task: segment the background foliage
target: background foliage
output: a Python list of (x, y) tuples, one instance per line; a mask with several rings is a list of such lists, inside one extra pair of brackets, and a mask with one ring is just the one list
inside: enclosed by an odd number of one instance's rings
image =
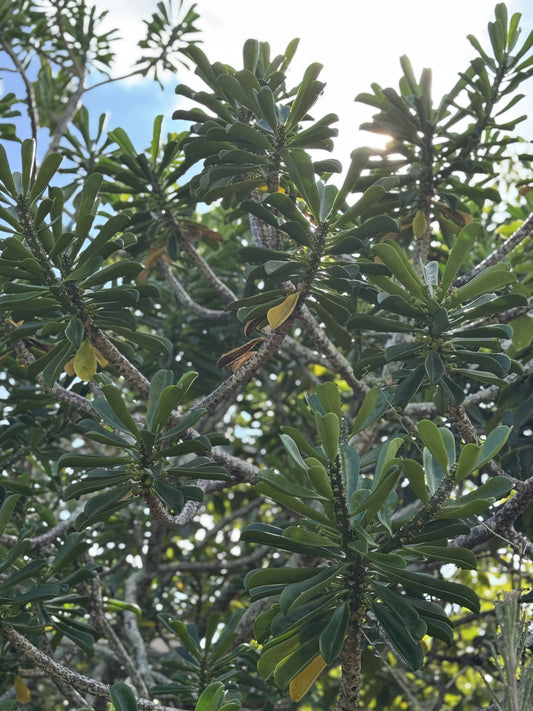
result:
[[(192, 66), (206, 87), (200, 92), (180, 83), (175, 91), (186, 100), (174, 116), (191, 127), (163, 136), (161, 115), (140, 147), (121, 129), (105, 131), (105, 116), (91, 116), (83, 102), (86, 92), (123, 78), (113, 75), (114, 32), (102, 33), (96, 10), (80, 0), (46, 3), (0, 3), (2, 64), (20, 76), (20, 95), (6, 94), (0, 102), (0, 305), (3, 419), (0, 425), (0, 709), (194, 709), (204, 711), (311, 709), (526, 709), (530, 705), (533, 679), (527, 618), (531, 597), (532, 329), (531, 243), (533, 195), (527, 147), (519, 136), (521, 88), (533, 73), (533, 35), (520, 30), (520, 17), (498, 4), (486, 38), (469, 37), (475, 57), (444, 97), (432, 98), (430, 69), (417, 76), (406, 56), (397, 90), (376, 85), (356, 98), (375, 112), (363, 128), (388, 136), (384, 149), (356, 148), (346, 170), (333, 157), (336, 114), (320, 114), (321, 64), (312, 64), (293, 88), (286, 75), (298, 41), (275, 56), (266, 42), (246, 41), (241, 69), (210, 60), (200, 48), (195, 8), (161, 1), (150, 19), (132, 72), (159, 82), (162, 71)], [(20, 144), (20, 163), (4, 147)]]

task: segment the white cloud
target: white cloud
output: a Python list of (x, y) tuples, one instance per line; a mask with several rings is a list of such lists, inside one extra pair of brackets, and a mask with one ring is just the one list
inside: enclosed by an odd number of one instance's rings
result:
[[(269, 0), (268, 4), (247, 0), (197, 0), (202, 47), (211, 61), (222, 61), (238, 68), (242, 66), (242, 44), (249, 37), (270, 42), (272, 55), (282, 53), (291, 38), (300, 37), (300, 45), (292, 64), (290, 79), (295, 85), (307, 65), (318, 61), (325, 66), (320, 78), (328, 84), (314, 112), (318, 116), (332, 111), (340, 115), (340, 136), (336, 143), (335, 155), (345, 163), (352, 147), (372, 141), (373, 136), (358, 132), (358, 126), (372, 115), (371, 108), (354, 102), (355, 95), (368, 90), (372, 81), (387, 86), (396, 86), (400, 75), (399, 57), (406, 53), (409, 57), (418, 76), (423, 67), (432, 67), (434, 95), (437, 99), (455, 83), (458, 72), (466, 68), (475, 52), (465, 36), (473, 33), (487, 46), (487, 23), (493, 18), (494, 0), (447, 0), (446, 4), (423, 0), (327, 0)], [(156, 7), (155, 0), (116, 0), (111, 4), (106, 0), (96, 0), (100, 9), (109, 9), (109, 23), (116, 23), (124, 40), (119, 56), (121, 72), (127, 68), (128, 59), (135, 53), (128, 46), (142, 36), (144, 26), (141, 19), (148, 19)], [(182, 71), (179, 80), (199, 88), (199, 80)], [(524, 0), (512, 0), (508, 4), (510, 11), (520, 8)]]

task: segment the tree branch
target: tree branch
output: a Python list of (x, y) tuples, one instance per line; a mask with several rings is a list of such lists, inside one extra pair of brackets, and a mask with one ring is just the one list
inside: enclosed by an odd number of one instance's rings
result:
[[(495, 536), (503, 537), (506, 542), (508, 538), (517, 539), (517, 533), (514, 529), (514, 522), (533, 502), (533, 476), (525, 482), (522, 482), (522, 486), (513, 497), (498, 508), (492, 516), (482, 523), (474, 527), (469, 534), (462, 535), (455, 539), (451, 544), (455, 546), (465, 547), (471, 549)], [(519, 542), (523, 544), (522, 537)]]
[(204, 307), (193, 300), (180, 282), (171, 271), (169, 265), (162, 259), (157, 260), (157, 266), (160, 272), (164, 277), (177, 299), (188, 309), (200, 317), (219, 320), (227, 320), (232, 316), (231, 312), (220, 310), (216, 310)]
[(23, 81), (26, 92), (26, 101), (31, 128), (32, 139), (36, 142), (39, 125), (39, 120), (35, 94), (32, 84), (27, 76), (23, 66), (16, 54), (7, 40), (2, 36), (0, 36), (0, 44), (2, 48), (10, 58), (14, 65), (17, 72)]
[[(22, 635), (8, 625), (4, 624), (0, 626), (0, 636), (4, 637), (9, 643), (33, 662), (55, 680), (71, 686), (78, 691), (87, 692), (95, 696), (104, 698), (111, 702), (110, 691), (105, 684), (73, 671), (59, 663), (33, 645)], [(143, 698), (137, 699), (138, 711), (183, 711), (185, 710), (163, 706), (155, 702)]]
[(471, 280), (484, 269), (499, 262), (509, 253), (519, 245), (523, 241), (530, 236), (533, 230), (533, 213), (531, 213), (521, 226), (496, 250), (483, 260), (473, 269), (468, 273), (457, 278), (453, 283), (454, 288), (462, 286)]
[[(178, 514), (172, 514), (155, 494), (144, 496), (144, 498), (155, 520), (171, 530), (180, 528), (186, 525), (194, 516), (200, 506), (199, 502), (188, 500), (183, 507), (182, 511)], [(196, 481), (195, 485), (205, 491), (207, 485), (207, 481)]]
[(341, 354), (327, 336), (307, 307), (304, 304), (299, 314), (299, 319), (309, 336), (313, 341), (318, 349), (336, 369), (338, 373), (348, 384), (357, 396), (363, 399), (369, 390), (367, 385), (355, 377), (352, 367), (345, 357)]

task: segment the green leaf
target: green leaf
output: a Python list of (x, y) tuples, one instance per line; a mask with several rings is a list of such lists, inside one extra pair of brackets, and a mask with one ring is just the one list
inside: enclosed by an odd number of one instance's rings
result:
[(82, 284), (84, 288), (89, 288), (95, 286), (102, 285), (118, 279), (122, 279), (130, 281), (138, 275), (142, 270), (142, 265), (134, 261), (120, 260), (101, 269), (87, 278), (83, 279)]
[(365, 190), (361, 198), (355, 203), (347, 209), (335, 223), (335, 227), (339, 228), (353, 221), (357, 218), (366, 213), (374, 204), (382, 199), (386, 195), (387, 191), (383, 185), (374, 184)]
[(371, 601), (372, 609), (378, 621), (381, 625), (395, 648), (399, 653), (411, 670), (415, 670), (422, 666), (424, 659), (424, 653), (419, 641), (413, 638), (403, 623), (389, 606), (383, 603), (379, 603)]
[(334, 461), (337, 455), (339, 448), (340, 424), (338, 416), (332, 412), (328, 412), (323, 415), (315, 411), (315, 422), (319, 438), (322, 446), (330, 462)]
[(421, 364), (416, 368), (405, 378), (401, 382), (396, 388), (393, 398), (392, 403), (395, 407), (403, 408), (408, 404), (412, 397), (416, 394), (424, 379), (425, 375), (425, 365)]
[(440, 382), (440, 381), (446, 372), (446, 366), (437, 350), (431, 349), (426, 356), (424, 364), (429, 383), (434, 385)]
[(433, 596), (437, 598), (448, 602), (457, 604), (468, 609), (477, 614), (480, 612), (480, 603), (477, 594), (470, 588), (464, 585), (450, 582), (441, 578), (436, 578), (431, 575), (424, 573), (418, 573), (407, 571), (400, 572), (392, 568), (387, 570), (387, 575), (392, 582), (399, 582), (404, 586), (413, 590)]
[(48, 186), (52, 178), (56, 172), (64, 157), (58, 153), (48, 153), (45, 157), (38, 171), (37, 175), (29, 193), (28, 200), (31, 205), (42, 193)]
[(403, 443), (403, 439), (399, 437), (395, 437), (384, 442), (379, 448), (379, 452), (376, 464), (374, 476), (372, 484), (372, 490), (375, 490), (387, 473), (391, 464), (394, 463), (398, 463), (398, 461), (394, 459), (399, 449)]
[(343, 649), (345, 637), (347, 632), (350, 619), (350, 602), (346, 602), (337, 608), (325, 628), (320, 635), (319, 642), (319, 646), (320, 652), (326, 663), (333, 663)]
[(311, 457), (318, 458), (323, 464), (327, 464), (328, 459), (315, 449), (311, 445), (297, 428), (285, 425), (281, 428), (283, 433), (289, 437), (292, 443), (280, 436), (286, 450), (298, 466), (307, 466), (298, 451), (298, 449), (305, 453)]
[(448, 291), (455, 277), (482, 231), (481, 223), (473, 222), (461, 229), (456, 238), (451, 251), (446, 262), (442, 276), (440, 287), (444, 293)]
[(35, 141), (31, 139), (25, 139), (21, 145), (21, 157), (22, 179), (22, 192), (26, 195), (29, 189), (31, 177), (35, 160)]
[(323, 66), (318, 63), (314, 63), (308, 66), (300, 83), (297, 94), (291, 106), (290, 113), (285, 126), (287, 132), (296, 127), (297, 125), (305, 117), (308, 111), (317, 100), (325, 85), (325, 84), (316, 80)]
[(283, 531), (283, 536), (312, 545), (336, 548), (340, 548), (337, 534), (327, 535), (327, 530), (323, 533), (317, 533), (298, 526), (289, 526)]
[(343, 183), (338, 193), (334, 203), (333, 208), (335, 210), (341, 207), (348, 194), (353, 191), (356, 186), (362, 171), (365, 169), (372, 154), (372, 149), (367, 147), (363, 147), (353, 150), (350, 156), (351, 161)]
[(413, 326), (398, 320), (363, 314), (358, 314), (350, 318), (348, 325), (354, 329), (367, 329), (376, 332), (398, 332), (413, 333)]
[(51, 353), (54, 353), (53, 357), (47, 362), (46, 366), (42, 371), (42, 377), (43, 381), (48, 387), (52, 387), (71, 355), (71, 343), (63, 341), (58, 343)]
[(110, 384), (101, 386), (101, 389), (106, 399), (113, 411), (127, 431), (137, 438), (139, 435), (139, 431), (136, 423), (130, 413), (123, 398), (122, 393), (118, 388)]
[(463, 446), (457, 464), (455, 475), (455, 480), (458, 484), (475, 469), (475, 465), (480, 451), (480, 447), (474, 443), (468, 443)]
[(315, 392), (326, 413), (329, 412), (334, 413), (340, 422), (342, 416), (341, 403), (341, 399), (338, 387), (332, 382), (325, 382), (323, 383), (319, 383), (316, 387)]
[(296, 148), (292, 149), (281, 149), (281, 154), (286, 166), (290, 179), (293, 180), (298, 190), (305, 201), (311, 213), (316, 220), (320, 222), (320, 199), (315, 178), (314, 167), (311, 158), (304, 150)]
[(118, 232), (122, 232), (124, 228), (130, 223), (130, 218), (125, 212), (112, 216), (101, 226), (97, 235), (83, 250), (80, 257), (84, 262), (89, 259), (95, 256), (106, 256), (104, 251), (108, 243)]
[(282, 529), (268, 524), (251, 524), (244, 529), (241, 535), (241, 540), (248, 541), (270, 546), (276, 549), (318, 556), (328, 557), (328, 551), (321, 547), (316, 547), (282, 536)]
[(164, 426), (174, 409), (181, 401), (192, 383), (199, 375), (191, 370), (189, 377), (183, 376), (177, 384), (168, 386), (163, 389), (161, 393), (158, 407), (154, 419), (152, 429), (155, 430)]
[(511, 428), (504, 426), (498, 426), (489, 433), (485, 441), (482, 445), (475, 463), (474, 469), (477, 469), (481, 467), (493, 458), (502, 448), (505, 444), (511, 432)]
[(412, 540), (413, 543), (423, 543), (437, 541), (443, 543), (460, 535), (466, 534), (470, 532), (470, 527), (464, 522), (460, 520), (448, 521), (437, 520), (431, 522), (425, 526), (421, 533), (414, 536)]
[(61, 589), (57, 584), (46, 583), (48, 584), (37, 585), (18, 595), (12, 600), (16, 603), (20, 603), (25, 604), (33, 602), (40, 601), (56, 597), (61, 593)]
[(425, 557), (434, 558), (441, 561), (454, 563), (458, 568), (475, 570), (477, 567), (477, 560), (474, 554), (470, 550), (463, 548), (454, 546), (448, 547), (419, 544), (415, 546), (405, 546), (405, 550)]
[(74, 317), (69, 321), (67, 326), (65, 330), (65, 335), (72, 345), (77, 349), (81, 346), (85, 333), (84, 327), (82, 321), (78, 318)]
[(374, 253), (382, 260), (391, 272), (406, 289), (411, 294), (425, 303), (428, 298), (424, 287), (418, 276), (409, 262), (403, 250), (393, 241), (389, 241), (377, 243), (373, 248)]
[(398, 481), (401, 471), (397, 465), (393, 465), (382, 479), (380, 483), (374, 491), (361, 503), (351, 512), (355, 515), (365, 511), (365, 518), (368, 522), (376, 515), (378, 511), (385, 503)]
[(158, 480), (154, 480), (153, 485), (158, 496), (172, 512), (179, 513), (182, 509), (185, 501), (184, 496), (180, 488), (171, 485), (159, 479)]
[(362, 431), (372, 424), (378, 419), (390, 408), (390, 404), (382, 392), (376, 386), (367, 392), (354, 420), (351, 434), (352, 436)]
[(195, 707), (195, 711), (218, 711), (218, 710), (222, 711), (221, 704), (223, 701), (225, 691), (223, 682), (214, 681), (210, 684), (201, 694)]
[(370, 584), (374, 590), (388, 607), (395, 612), (397, 616), (403, 623), (414, 640), (421, 640), (426, 633), (426, 626), (416, 609), (410, 603), (406, 597), (398, 592), (375, 581)]
[(139, 330), (135, 330), (124, 328), (116, 325), (113, 330), (119, 335), (124, 337), (128, 341), (132, 342), (151, 351), (164, 354), (170, 356), (172, 353), (173, 346), (170, 340), (160, 335), (145, 333)]
[(278, 664), (274, 672), (274, 678), (277, 684), (283, 688), (304, 669), (308, 666), (313, 659), (317, 656), (318, 648), (318, 638), (315, 637), (302, 644)]
[(84, 512), (77, 517), (75, 524), (77, 530), (82, 530), (90, 526), (99, 521), (107, 520), (109, 516), (138, 498), (137, 496), (132, 493), (132, 484), (123, 484), (115, 487), (111, 490), (95, 496), (89, 499), (84, 508)]
[(266, 647), (264, 646), (261, 652), (261, 656), (257, 665), (257, 669), (260, 675), (266, 680), (272, 676), (277, 665), (290, 654), (299, 646), (299, 642), (298, 635), (291, 632), (275, 640)]
[(338, 564), (324, 568), (320, 568), (318, 574), (310, 578), (292, 583), (286, 586), (281, 594), (279, 602), (281, 611), (286, 615), (293, 611), (297, 607), (302, 606), (308, 601), (318, 596), (323, 591), (327, 589), (332, 581), (336, 579), (340, 571)]
[(317, 185), (320, 201), (319, 221), (323, 222), (330, 216), (335, 198), (338, 192), (336, 186), (332, 185), (326, 185), (320, 180)]
[(146, 419), (147, 428), (153, 431), (153, 425), (159, 404), (160, 397), (163, 390), (170, 385), (172, 385), (173, 377), (172, 371), (168, 370), (159, 370), (153, 376), (150, 383), (150, 387)]
[(350, 501), (353, 494), (358, 488), (359, 479), (360, 459), (358, 454), (354, 448), (347, 444), (340, 444), (340, 460), (345, 492), (347, 501)]
[(418, 424), (418, 430), (421, 440), (438, 462), (444, 471), (448, 471), (448, 455), (442, 435), (435, 423), (429, 420), (421, 420)]
[(109, 690), (112, 702), (116, 711), (137, 711), (138, 707), (135, 695), (132, 689), (125, 682), (119, 682), (109, 686)]
[(61, 456), (58, 461), (59, 467), (80, 467), (84, 468), (95, 467), (99, 467), (99, 465), (110, 467), (119, 464), (128, 463), (131, 459), (121, 456), (73, 454), (68, 453)]
[(7, 192), (11, 197), (16, 198), (18, 193), (13, 180), (6, 151), (3, 145), (0, 143), (0, 179), (3, 183)]
[(19, 494), (12, 494), (5, 497), (0, 507), (0, 536), (2, 535), (7, 525), (8, 524), (15, 509), (15, 507), (20, 498), (21, 498)]
[[(502, 263), (485, 269), (450, 296), (450, 306), (455, 307), (477, 298), (484, 294), (496, 291), (516, 281), (516, 276), (509, 269), (507, 265)], [(469, 319), (473, 315), (469, 312)]]
[(429, 495), (425, 483), (425, 475), (424, 470), (420, 464), (414, 460), (410, 459), (403, 459), (403, 468), (411, 487), (418, 498), (426, 505), (429, 503)]
[(176, 635), (184, 646), (196, 659), (200, 660), (200, 650), (190, 633), (188, 624), (187, 626), (181, 621), (176, 619), (172, 620), (168, 615), (163, 614), (159, 614), (158, 618), (167, 628), (172, 634)]
[(38, 575), (48, 563), (45, 560), (39, 559), (38, 560), (34, 560), (27, 564), (20, 570), (4, 578), (0, 585), (0, 593), (1, 593), (15, 587), (25, 580), (32, 578), (38, 579)]
[(322, 500), (326, 500), (326, 498), (314, 490), (294, 483), (281, 474), (274, 473), (273, 471), (265, 469), (258, 472), (257, 477), (259, 481), (265, 481), (276, 489), (291, 496), (303, 499)]
[(87, 476), (80, 481), (67, 485), (64, 490), (63, 496), (66, 501), (74, 498), (78, 498), (82, 495), (97, 491), (126, 482), (131, 477), (127, 472), (118, 470), (115, 472), (109, 469), (97, 468), (89, 471)]
[(272, 567), (256, 569), (248, 572), (244, 579), (244, 587), (249, 590), (255, 587), (266, 585), (276, 585), (281, 584), (286, 585), (313, 577), (320, 573), (320, 568), (303, 568), (287, 567), (283, 566), (278, 568)]

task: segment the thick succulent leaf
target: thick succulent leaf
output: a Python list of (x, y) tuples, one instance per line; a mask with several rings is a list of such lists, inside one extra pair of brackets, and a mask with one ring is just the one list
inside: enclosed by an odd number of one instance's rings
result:
[(411, 670), (416, 670), (423, 664), (424, 658), (424, 653), (419, 641), (413, 638), (403, 623), (389, 606), (383, 603), (378, 603), (372, 600), (372, 609), (376, 617), (386, 633), (395, 649), (397, 650), (405, 662)]
[(452, 563), (456, 565), (460, 568), (475, 570), (477, 566), (477, 561), (475, 556), (470, 550), (454, 546), (449, 547), (441, 546), (434, 546), (422, 544), (418, 544), (415, 546), (406, 546), (404, 550), (426, 557)]
[(346, 602), (336, 609), (327, 625), (320, 635), (319, 642), (319, 648), (324, 661), (329, 664), (334, 662), (344, 647), (345, 636), (347, 632), (350, 619), (350, 602)]

